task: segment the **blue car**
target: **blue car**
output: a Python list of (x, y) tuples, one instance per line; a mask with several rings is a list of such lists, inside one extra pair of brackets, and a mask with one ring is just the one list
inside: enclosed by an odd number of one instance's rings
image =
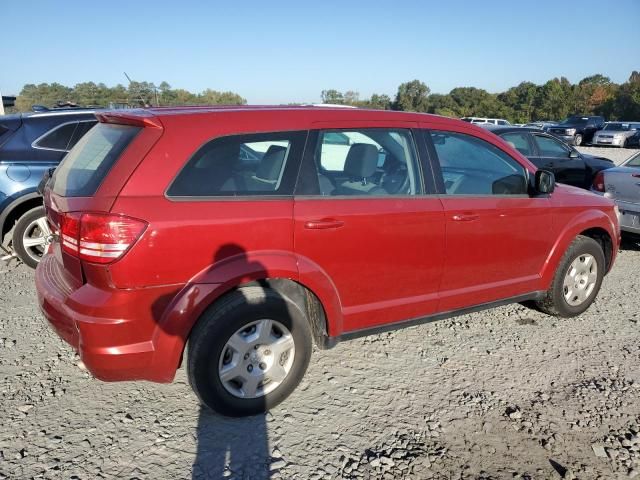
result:
[(56, 109), (29, 113), (0, 116), (0, 238), (4, 251), (13, 253), (29, 266), (35, 268), (41, 257), (51, 236), (46, 220), (41, 198), (36, 189), (45, 172), (57, 166), (65, 155), (85, 133), (97, 123), (93, 110), (75, 109)]

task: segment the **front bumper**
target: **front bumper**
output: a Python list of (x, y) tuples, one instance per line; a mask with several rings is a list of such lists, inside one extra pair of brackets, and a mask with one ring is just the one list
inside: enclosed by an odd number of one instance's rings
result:
[(556, 137), (560, 139), (566, 143), (570, 145), (574, 145), (574, 136), (572, 135), (561, 135), (555, 134)]
[(593, 142), (592, 140), (592, 145), (597, 146), (611, 146), (622, 147), (624, 144), (625, 138), (608, 138), (594, 137)]
[(170, 382), (175, 375), (178, 364), (165, 361), (167, 356), (156, 348), (160, 319), (170, 301), (180, 289), (178, 285), (126, 290), (116, 289), (103, 290), (89, 284), (76, 286), (52, 255), (45, 255), (36, 270), (35, 277), (38, 300), (42, 312), (55, 332), (78, 352), (87, 369), (98, 379), (106, 381), (135, 380), (148, 380), (158, 382)]

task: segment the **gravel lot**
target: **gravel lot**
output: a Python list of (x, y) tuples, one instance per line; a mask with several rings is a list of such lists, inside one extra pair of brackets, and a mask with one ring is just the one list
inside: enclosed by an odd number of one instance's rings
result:
[(636, 149), (624, 149), (613, 147), (576, 147), (580, 152), (592, 155), (599, 156), (611, 159), (613, 161), (618, 165), (628, 158), (632, 155), (640, 151)]
[[(5, 414), (0, 429), (0, 478), (63, 478), (84, 479), (107, 478), (171, 479), (186, 478), (262, 478), (331, 479), (335, 478), (532, 479), (607, 479), (640, 477), (640, 296), (638, 292), (640, 246), (627, 241), (595, 304), (578, 319), (560, 320), (514, 305), (341, 344), (331, 351), (316, 351), (302, 385), (285, 403), (266, 415), (244, 419), (225, 419), (200, 408), (181, 370), (173, 384), (130, 383), (102, 384), (79, 368), (77, 356), (51, 332), (37, 311), (31, 270), (23, 266), (0, 266), (0, 406)], [(620, 162), (632, 152), (609, 149), (580, 149), (599, 152)]]

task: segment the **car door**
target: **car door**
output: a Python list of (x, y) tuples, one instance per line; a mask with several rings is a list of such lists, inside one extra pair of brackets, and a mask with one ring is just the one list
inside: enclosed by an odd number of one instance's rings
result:
[[(435, 313), (438, 301), (438, 291), (444, 256), (444, 223), (441, 202), (434, 195), (426, 195), (420, 171), (418, 151), (412, 123), (325, 122), (315, 124), (308, 142), (295, 196), (294, 219), (295, 250), (300, 259), (300, 282), (312, 282), (319, 276), (329, 280), (338, 298), (342, 315), (342, 325), (333, 326), (332, 336)], [(350, 139), (342, 144), (342, 149), (335, 149), (338, 137)]]
[(535, 133), (532, 134), (537, 151), (537, 156), (542, 168), (553, 170), (557, 182), (563, 183), (583, 188), (588, 187), (587, 170), (584, 160), (580, 156), (578, 152), (565, 144), (549, 135)]
[(438, 190), (441, 194), (446, 224), (446, 239), (445, 262), (440, 290), (439, 311), (445, 312), (508, 298), (515, 299), (539, 289), (540, 272), (551, 247), (551, 240), (547, 233), (551, 219), (549, 198), (530, 196), (528, 190), (530, 172), (520, 163), (495, 144), (467, 133), (433, 129), (424, 133), (427, 145), (432, 154)]

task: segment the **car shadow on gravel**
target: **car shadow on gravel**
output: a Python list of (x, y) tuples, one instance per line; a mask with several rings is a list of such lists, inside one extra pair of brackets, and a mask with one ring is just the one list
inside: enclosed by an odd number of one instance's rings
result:
[(197, 440), (197, 453), (193, 464), (192, 479), (196, 480), (232, 478), (237, 479), (252, 479), (261, 480), (270, 478), (270, 467), (271, 461), (265, 415), (241, 418), (226, 418), (218, 415), (205, 407), (201, 406), (195, 435)]
[[(267, 414), (263, 414), (241, 418), (231, 418), (220, 415), (201, 403), (196, 430), (194, 434), (197, 445), (195, 458), (192, 465), (192, 479), (196, 480), (233, 478), (234, 479), (253, 479), (258, 480), (269, 479), (274, 470), (278, 468), (278, 458), (271, 458), (267, 428)], [(225, 244), (218, 249), (213, 258), (212, 268), (233, 268), (235, 272), (245, 272), (266, 271), (266, 267), (259, 263), (250, 261), (244, 248), (236, 244)], [(179, 333), (166, 329), (162, 321), (165, 311), (179, 292), (176, 291), (157, 300), (152, 308), (152, 314), (161, 327), (172, 336)], [(187, 311), (192, 309), (196, 294), (188, 299)], [(210, 376), (217, 375), (218, 362), (211, 366)], [(183, 366), (188, 363), (186, 351)]]

